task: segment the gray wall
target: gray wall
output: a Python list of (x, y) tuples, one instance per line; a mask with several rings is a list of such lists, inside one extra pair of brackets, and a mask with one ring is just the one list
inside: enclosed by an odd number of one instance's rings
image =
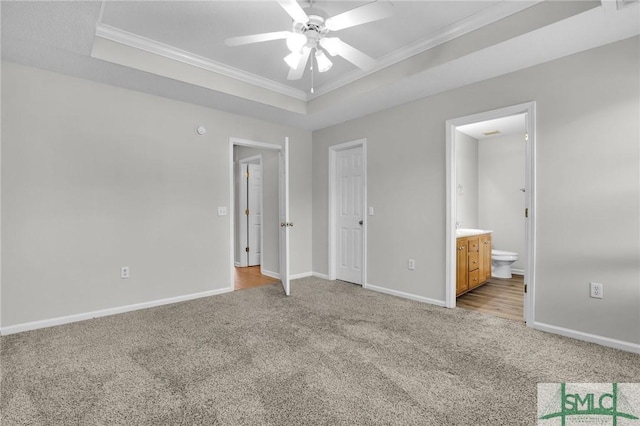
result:
[[(537, 101), (537, 243), (536, 322), (640, 344), (640, 176), (639, 38), (630, 39), (423, 99), (388, 110), (313, 132), (313, 269), (320, 273), (327, 273), (327, 220), (328, 146), (365, 137), (368, 142), (368, 204), (375, 207), (376, 215), (369, 218), (368, 261), (368, 284), (444, 301), (445, 295), (445, 120), (530, 101)], [(605, 299), (589, 299), (588, 284), (591, 280), (605, 284)], [(416, 271), (408, 271), (406, 265), (409, 257), (416, 259)]]
[[(274, 150), (260, 149), (242, 146), (236, 146), (234, 149), (234, 156), (236, 160), (236, 168), (238, 164), (237, 161), (259, 155), (262, 155), (263, 195), (263, 222), (262, 226), (263, 240), (263, 251), (261, 261), (261, 267), (263, 271), (275, 273), (279, 273), (279, 159), (278, 152)], [(236, 245), (236, 262), (240, 256), (245, 254), (242, 246)], [(238, 219), (236, 219), (236, 233), (239, 233)], [(241, 218), (245, 217), (236, 209)]]
[(525, 201), (525, 194), (519, 190), (525, 186), (525, 145), (524, 134), (519, 134), (482, 139), (478, 143), (478, 211), (480, 228), (493, 230), (492, 239), (493, 248), (519, 253), (519, 260), (512, 264), (512, 269), (524, 271), (525, 221), (524, 215)]
[[(457, 205), (456, 203), (457, 213), (456, 222), (460, 223), (460, 228), (472, 229), (476, 229), (480, 228), (479, 222), (478, 199), (479, 192), (478, 149), (478, 140), (457, 130), (456, 133), (456, 167)], [(491, 229), (485, 227), (482, 229)]]
[[(311, 271), (311, 132), (305, 131), (27, 67), (2, 62), (2, 276), (2, 327), (230, 287), (230, 216), (217, 217), (217, 206), (230, 206), (229, 137), (235, 137), (281, 144), (286, 135), (290, 137), (291, 181), (291, 216), (297, 227), (292, 233), (291, 272), (297, 274)], [(121, 281), (118, 268), (125, 265), (131, 267), (131, 278)], [(195, 125), (204, 125), (209, 130), (205, 136), (196, 136)]]

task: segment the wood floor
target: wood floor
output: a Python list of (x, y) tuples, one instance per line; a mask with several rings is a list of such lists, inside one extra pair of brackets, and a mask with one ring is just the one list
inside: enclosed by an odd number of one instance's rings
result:
[(253, 266), (251, 267), (235, 267), (234, 290), (238, 290), (256, 287), (263, 285), (274, 283), (280, 280), (261, 274), (260, 270), (260, 266)]
[(523, 307), (524, 301), (523, 291), (524, 283), (524, 277), (521, 275), (513, 275), (512, 279), (503, 279), (491, 277), (487, 283), (457, 298), (456, 306), (462, 308), (479, 311), (501, 317), (518, 321), (524, 321)]

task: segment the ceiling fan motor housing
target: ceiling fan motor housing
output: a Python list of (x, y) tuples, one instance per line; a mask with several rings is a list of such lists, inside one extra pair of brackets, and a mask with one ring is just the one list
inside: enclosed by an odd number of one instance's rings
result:
[(326, 28), (325, 24), (328, 14), (321, 9), (312, 7), (304, 9), (310, 20), (306, 23), (293, 22), (293, 32), (306, 35), (308, 42), (304, 45), (312, 49), (318, 47), (318, 41), (329, 33), (329, 29)]

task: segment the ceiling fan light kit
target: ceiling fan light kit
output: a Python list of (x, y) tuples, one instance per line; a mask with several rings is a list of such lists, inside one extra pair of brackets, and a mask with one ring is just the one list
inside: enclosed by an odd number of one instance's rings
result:
[(325, 72), (332, 68), (333, 64), (324, 51), (333, 56), (340, 56), (360, 69), (367, 70), (375, 66), (375, 60), (364, 53), (336, 37), (326, 37), (332, 31), (337, 31), (388, 17), (393, 13), (393, 6), (387, 0), (379, 0), (334, 16), (330, 17), (321, 9), (312, 6), (303, 9), (296, 0), (278, 0), (278, 2), (294, 21), (292, 31), (284, 31), (251, 35), (228, 38), (224, 42), (229, 46), (233, 46), (275, 40), (285, 39), (287, 47), (292, 52), (284, 58), (290, 69), (287, 79), (292, 80), (298, 80), (303, 76), (311, 51), (316, 50), (314, 55), (318, 72)]
[(294, 51), (291, 52), (291, 53), (284, 58), (284, 60), (290, 68), (295, 69), (297, 68), (299, 60), (302, 55), (301, 53)]
[(333, 64), (329, 58), (327, 57), (322, 49), (318, 49), (316, 48), (315, 58), (317, 63), (318, 71), (322, 73), (327, 71), (330, 70), (333, 65)]
[(291, 32), (287, 37), (286, 42), (288, 49), (292, 52), (301, 52), (302, 48), (308, 43), (308, 39), (306, 35), (302, 33)]

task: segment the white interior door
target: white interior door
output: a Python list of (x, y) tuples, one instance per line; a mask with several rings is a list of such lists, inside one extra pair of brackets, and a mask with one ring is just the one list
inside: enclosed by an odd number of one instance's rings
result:
[(260, 241), (262, 221), (262, 202), (261, 198), (262, 190), (262, 166), (259, 164), (248, 164), (247, 187), (248, 198), (247, 207), (247, 218), (248, 238), (247, 242), (248, 252), (248, 266), (255, 266), (261, 264), (261, 241)]
[(363, 223), (364, 219), (363, 204), (363, 148), (361, 146), (336, 152), (335, 178), (336, 188), (336, 216), (335, 220), (336, 228), (336, 278), (342, 280), (362, 285), (363, 251), (362, 243), (363, 239)]
[(279, 210), (280, 224), (280, 276), (284, 291), (287, 296), (290, 295), (289, 266), (289, 234), (293, 225), (290, 221), (289, 212), (289, 184), (288, 177), (289, 173), (288, 142), (288, 138), (285, 138), (285, 142), (280, 152), (279, 157), (280, 165), (279, 169), (280, 181), (280, 212)]

